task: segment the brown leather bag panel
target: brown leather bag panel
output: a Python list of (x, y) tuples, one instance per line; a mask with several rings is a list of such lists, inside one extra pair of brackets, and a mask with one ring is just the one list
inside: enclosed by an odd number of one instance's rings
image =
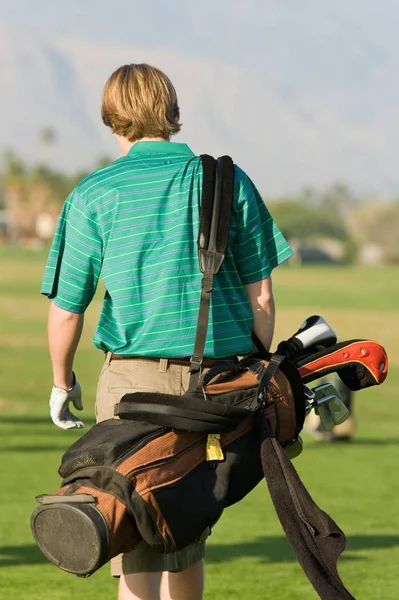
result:
[(109, 556), (112, 557), (120, 553), (125, 552), (133, 548), (138, 542), (141, 539), (133, 520), (129, 516), (126, 506), (117, 498), (111, 494), (90, 487), (82, 486), (77, 489), (75, 493), (88, 494), (92, 495), (97, 501), (97, 506), (104, 518), (108, 526), (110, 547), (109, 548)]
[(223, 380), (223, 376), (217, 379), (221, 379), (220, 383), (215, 382), (211, 383), (206, 386), (206, 390), (209, 394), (214, 395), (222, 394), (228, 392), (237, 391), (242, 389), (246, 389), (256, 387), (258, 383), (258, 379), (257, 375), (249, 371), (246, 371), (241, 374), (231, 379)]
[(145, 466), (155, 461), (170, 458), (184, 450), (189, 445), (198, 441), (206, 439), (206, 435), (197, 433), (188, 433), (182, 432), (178, 433), (170, 432), (150, 442), (144, 447), (121, 463), (116, 470), (122, 474), (126, 475), (136, 468)]
[(188, 451), (179, 455), (165, 463), (160, 465), (149, 466), (142, 471), (132, 474), (135, 482), (135, 491), (143, 496), (152, 490), (177, 482), (190, 472), (206, 459), (206, 440), (204, 439), (199, 444)]

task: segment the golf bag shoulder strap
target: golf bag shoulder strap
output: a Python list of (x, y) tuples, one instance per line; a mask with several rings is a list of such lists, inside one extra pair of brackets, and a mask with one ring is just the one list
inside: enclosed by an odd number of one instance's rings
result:
[(220, 254), (223, 258), (227, 248), (228, 242), (232, 204), (234, 191), (234, 166), (231, 157), (225, 156), (215, 159), (208, 155), (200, 155), (203, 167), (203, 184), (198, 241), (198, 245), (200, 261), (200, 268), (203, 273), (208, 270), (217, 273), (223, 259), (215, 264), (215, 258), (207, 258), (214, 254)]
[(201, 159), (203, 167), (203, 184), (198, 241), (198, 250), (199, 266), (203, 276), (201, 286), (201, 296), (193, 355), (190, 360), (190, 378), (189, 389), (193, 390), (198, 387), (208, 326), (210, 302), (213, 286), (213, 276), (218, 273), (223, 262), (229, 239), (230, 222), (234, 192), (234, 167), (232, 159), (226, 155), (216, 160), (208, 155), (202, 155)]

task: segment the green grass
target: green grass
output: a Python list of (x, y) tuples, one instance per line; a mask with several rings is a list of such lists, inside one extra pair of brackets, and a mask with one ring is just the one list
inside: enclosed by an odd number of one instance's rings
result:
[[(328, 319), (341, 338), (370, 337), (382, 342), (388, 350), (391, 367), (389, 377), (383, 386), (361, 392), (355, 396), (357, 433), (353, 444), (338, 446), (316, 444), (305, 436), (305, 451), (294, 463), (315, 500), (335, 518), (348, 536), (348, 548), (340, 562), (340, 573), (355, 597), (364, 600), (393, 600), (398, 598), (399, 529), (398, 508), (399, 415), (396, 390), (399, 385), (398, 298), (398, 269), (332, 268), (291, 269), (286, 266), (276, 271), (274, 279), (278, 310), (276, 340), (290, 334), (310, 314), (321, 313)], [(116, 596), (116, 584), (105, 567), (88, 580), (82, 580), (62, 572), (46, 561), (34, 544), (29, 527), (30, 514), (36, 505), (35, 495), (53, 491), (60, 485), (57, 470), (62, 453), (82, 432), (62, 432), (49, 422), (47, 407), (51, 381), (50, 367), (46, 345), (46, 314), (48, 303), (38, 295), (44, 259), (44, 253), (0, 248), (0, 453), (3, 459), (0, 463), (0, 597), (9, 600), (60, 600), (81, 597), (87, 600), (107, 600)], [(271, 505), (266, 486), (263, 482), (242, 502), (227, 511), (210, 538), (207, 555), (206, 600), (216, 600), (221, 598), (248, 600), (271, 598), (297, 600), (317, 598), (293, 556)], [(88, 426), (92, 424), (96, 380), (103, 357), (90, 346), (100, 303), (98, 298), (88, 310), (86, 331), (77, 358), (76, 369), (84, 391), (84, 418)]]

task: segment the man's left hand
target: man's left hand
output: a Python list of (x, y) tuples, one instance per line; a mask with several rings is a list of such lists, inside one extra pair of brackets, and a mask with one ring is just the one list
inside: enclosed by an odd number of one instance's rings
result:
[(50, 400), (50, 412), (51, 418), (54, 424), (63, 429), (81, 428), (85, 427), (84, 423), (76, 416), (69, 411), (69, 403), (72, 402), (76, 410), (83, 410), (83, 407), (81, 395), (81, 388), (79, 383), (75, 377), (75, 382), (72, 388), (68, 390), (54, 386), (51, 393)]

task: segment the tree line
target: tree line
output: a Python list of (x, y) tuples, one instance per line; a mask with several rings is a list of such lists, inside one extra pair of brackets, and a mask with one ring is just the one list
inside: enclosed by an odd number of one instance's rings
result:
[(265, 198), (266, 203), (279, 226), (289, 240), (296, 240), (299, 245), (321, 244), (327, 240), (337, 243), (341, 250), (340, 262), (355, 262), (362, 256), (366, 260), (390, 264), (399, 263), (399, 199), (385, 200), (375, 197), (366, 197), (357, 195), (347, 186), (341, 183), (336, 183), (321, 191), (310, 188), (306, 188), (293, 197), (275, 198)]
[[(365, 251), (373, 253), (381, 263), (399, 263), (399, 200), (385, 201), (381, 199), (358, 196), (342, 183), (336, 183), (321, 191), (310, 188), (306, 188), (294, 195), (283, 197), (263, 197), (272, 215), (285, 236), (294, 246), (327, 248), (335, 257), (338, 262), (356, 262)], [(45, 164), (28, 165), (13, 151), (4, 152), (0, 177), (0, 208), (6, 209), (7, 223), (12, 239), (17, 242), (37, 237), (37, 220), (40, 215), (49, 215), (55, 221), (68, 194), (89, 171), (81, 171), (69, 174), (52, 169)], [(104, 166), (110, 162), (111, 158), (103, 157), (92, 168)]]
[[(30, 239), (37, 237), (37, 219), (44, 214), (52, 217), (56, 221), (63, 203), (69, 194), (84, 177), (88, 175), (90, 171), (83, 170), (70, 174), (55, 170), (42, 163), (31, 166), (27, 164), (15, 153), (8, 151), (3, 154), (3, 164), (0, 174), (0, 208), (6, 209), (7, 217), (7, 224), (11, 237), (15, 241)], [(107, 165), (111, 160), (107, 156), (99, 159), (93, 168), (97, 168)]]

